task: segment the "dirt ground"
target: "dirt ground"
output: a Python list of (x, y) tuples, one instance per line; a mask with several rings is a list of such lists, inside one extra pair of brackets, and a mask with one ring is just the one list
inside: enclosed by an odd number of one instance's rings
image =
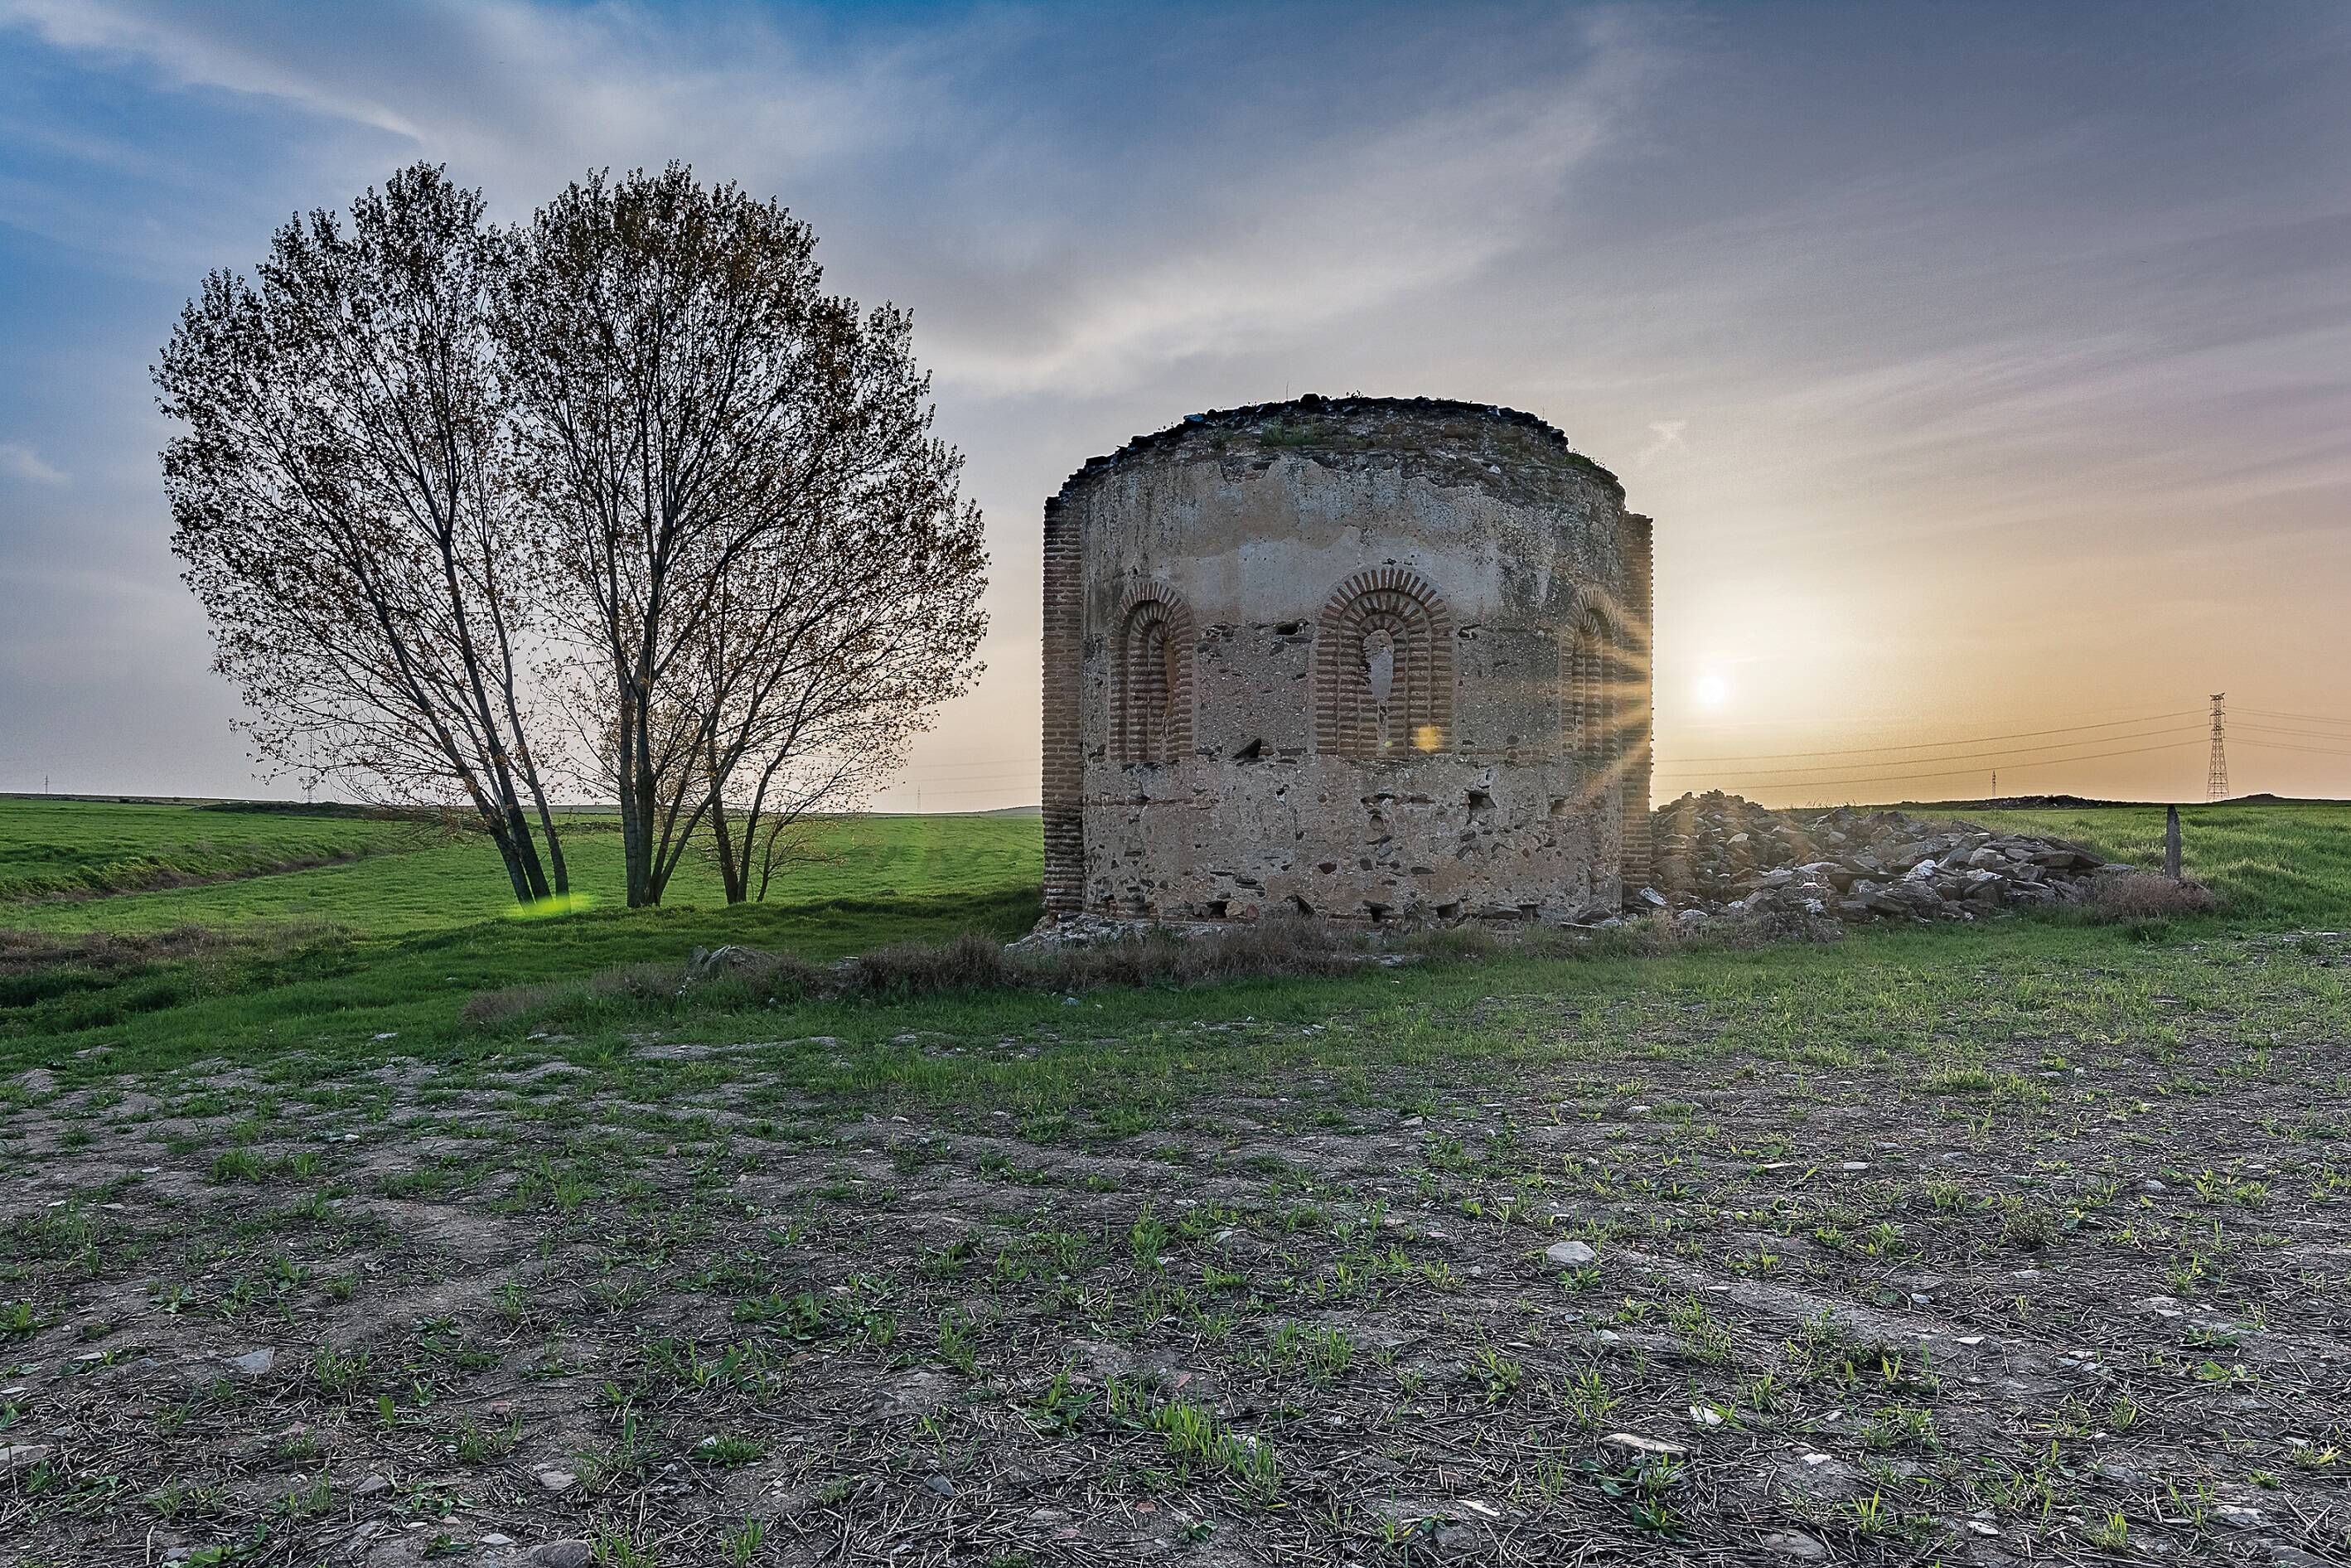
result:
[[(2174, 1562), (2351, 1563), (2350, 1103), (2340, 1045), (2267, 1042), (2252, 986), (2241, 1017), (2204, 1016), (2161, 1052), (2095, 1041), (1958, 1071), (1798, 1066), (1708, 1053), (1703, 1013), (1617, 1057), (1455, 1082), (1434, 1066), (1322, 1071), (1199, 1096), (1162, 1118), (844, 1108), (786, 1085), (778, 1064), (832, 1049), (823, 1039), (727, 1050), (649, 1045), (617, 1071), (546, 1058), (437, 1067), (392, 1056), (370, 1071), (286, 1082), (225, 1067), (68, 1092), (26, 1074), (0, 1124), (0, 1560), (18, 1563), (784, 1563)], [(2303, 940), (2251, 940), (2254, 962), (2345, 961)]]

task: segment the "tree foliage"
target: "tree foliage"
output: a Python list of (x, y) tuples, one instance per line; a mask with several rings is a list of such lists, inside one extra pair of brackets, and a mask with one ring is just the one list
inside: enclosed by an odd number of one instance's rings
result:
[(184, 310), (153, 374), (163, 413), (186, 426), (162, 454), (177, 554), (214, 628), (217, 669), (237, 685), (254, 716), (246, 726), (265, 762), (398, 798), (464, 801), (499, 846), (519, 900), (565, 891), (565, 869), (535, 747), (525, 647), (546, 602), (502, 441), (506, 415), (485, 312), (496, 264), (479, 195), (453, 186), (439, 170), (419, 164), (354, 202), (348, 224), (322, 210), (278, 229), (253, 281), (217, 270)]
[(593, 711), (611, 719), (601, 753), (621, 801), (631, 902), (657, 902), (688, 846), (707, 833), (731, 900), (762, 886), (782, 830), (805, 810), (851, 799), (894, 760), (932, 706), (967, 687), (985, 621), (977, 603), (986, 569), (977, 511), (958, 497), (960, 455), (933, 437), (928, 381), (914, 364), (908, 318), (822, 293), (811, 232), (773, 202), (758, 202), (731, 185), (706, 188), (677, 167), (573, 184), (518, 235), (496, 317), (543, 538), (604, 689)]
[(656, 904), (687, 852), (711, 852), (730, 901), (759, 895), (805, 814), (852, 806), (895, 764), (940, 702), (968, 688), (984, 625), (981, 520), (959, 492), (961, 455), (934, 434), (929, 383), (914, 361), (909, 318), (823, 293), (811, 231), (776, 203), (698, 183), (684, 166), (574, 183), (525, 225), (501, 233), (485, 225), (482, 198), (419, 164), (354, 203), (348, 225), (323, 211), (282, 228), (253, 281), (216, 272), (185, 311), (155, 373), (164, 413), (186, 425), (163, 455), (178, 551), (214, 626), (219, 668), (240, 686), (263, 757), (399, 797), (463, 800), (498, 842), (524, 900), (564, 889), (564, 871), (544, 780), (552, 769), (619, 797), (631, 904)]

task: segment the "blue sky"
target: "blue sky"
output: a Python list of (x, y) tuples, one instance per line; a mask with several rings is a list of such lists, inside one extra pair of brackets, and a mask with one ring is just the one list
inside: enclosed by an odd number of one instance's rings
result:
[[(0, 787), (256, 793), (195, 608), (173, 576), (145, 369), (205, 268), (249, 266), (292, 210), (340, 204), (407, 160), (436, 159), (515, 218), (586, 168), (684, 160), (783, 199), (816, 226), (833, 286), (911, 307), (942, 413), (991, 524), (997, 620), (982, 687), (946, 714), (891, 803), (971, 809), (1035, 800), (1037, 555), (1040, 502), (1083, 459), (1196, 410), (1313, 391), (1448, 394), (1531, 409), (1615, 471), (1659, 527), (1661, 791), (1718, 781), (1783, 800), (1812, 780), (1739, 776), (1705, 758), (1991, 735), (2194, 709), (2209, 690), (2278, 713), (2351, 715), (2351, 12), (2341, 5), (149, 5), (0, 0)], [(2193, 746), (2011, 770), (2005, 787), (2195, 794), (2203, 758)], [(2240, 787), (2351, 792), (2351, 758), (2258, 747), (2250, 728), (2234, 757)]]

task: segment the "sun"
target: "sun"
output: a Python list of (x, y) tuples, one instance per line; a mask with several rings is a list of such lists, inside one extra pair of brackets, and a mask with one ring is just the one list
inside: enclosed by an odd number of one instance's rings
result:
[(1719, 709), (1727, 704), (1731, 694), (1729, 681), (1719, 674), (1706, 674), (1698, 678), (1694, 690), (1697, 700), (1701, 706), (1709, 709)]

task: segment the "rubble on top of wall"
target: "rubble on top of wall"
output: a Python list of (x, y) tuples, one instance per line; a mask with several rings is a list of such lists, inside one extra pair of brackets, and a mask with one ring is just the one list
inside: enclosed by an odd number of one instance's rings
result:
[(1894, 810), (1834, 809), (1816, 811), (1773, 811), (1738, 796), (1719, 792), (1684, 796), (1653, 811), (1655, 886), (1627, 899), (1633, 908), (1670, 909), (1696, 918), (1796, 912), (1850, 922), (1898, 918), (1975, 918), (2005, 908), (2077, 904), (2086, 900), (2097, 877), (2137, 869), (2105, 859), (2081, 844), (2052, 837), (2001, 833), (1957, 821), (1934, 822)]
[[(1062, 486), (1063, 497), (1083, 481), (1145, 456), (1185, 448), (1206, 437), (1217, 444), (1234, 437), (1278, 450), (1304, 449), (1327, 455), (1333, 448), (1353, 453), (1364, 447), (1362, 437), (1343, 427), (1353, 422), (1473, 422), (1489, 432), (1510, 431), (1541, 454), (1541, 465), (1573, 471), (1606, 490), (1621, 506), (1625, 494), (1621, 479), (1592, 458), (1575, 450), (1565, 434), (1541, 416), (1508, 407), (1428, 397), (1328, 396), (1308, 393), (1295, 399), (1196, 413), (1161, 430), (1136, 434), (1115, 451), (1089, 459)], [(1513, 476), (1483, 449), (1455, 454), (1470, 463), (1465, 476), (1507, 482)], [(1394, 447), (1384, 442), (1362, 451), (1363, 456), (1394, 455)]]

